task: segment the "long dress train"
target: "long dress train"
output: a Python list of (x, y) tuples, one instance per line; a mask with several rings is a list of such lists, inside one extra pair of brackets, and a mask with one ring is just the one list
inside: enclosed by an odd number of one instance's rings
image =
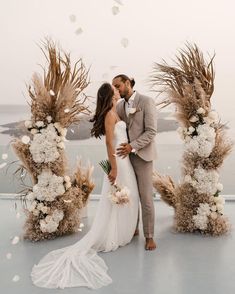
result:
[[(107, 252), (116, 250), (119, 246), (123, 246), (129, 243), (133, 236), (136, 226), (138, 214), (139, 197), (136, 179), (132, 166), (128, 158), (122, 159), (117, 157), (117, 167), (118, 173), (116, 183), (120, 186), (126, 186), (130, 191), (130, 203), (123, 205), (115, 205), (108, 199), (107, 195), (110, 190), (110, 185), (106, 176), (105, 177), (102, 190), (102, 196), (99, 202), (96, 214), (91, 229), (83, 238), (73, 245), (50, 252), (39, 261), (38, 265), (34, 265), (31, 275), (33, 283), (38, 287), (53, 288), (78, 287), (83, 286), (96, 289), (109, 284), (113, 281), (107, 273), (108, 268), (102, 258), (98, 256), (97, 252), (102, 251)], [(126, 131), (126, 124), (122, 121), (116, 122), (114, 133), (114, 146), (117, 147), (120, 143), (127, 142)]]

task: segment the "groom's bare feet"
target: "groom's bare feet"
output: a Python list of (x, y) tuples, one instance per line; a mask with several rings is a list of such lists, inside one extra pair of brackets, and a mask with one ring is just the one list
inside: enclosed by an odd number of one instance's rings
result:
[(146, 238), (145, 249), (146, 250), (155, 250), (157, 246), (156, 245), (155, 240), (154, 242), (153, 238)]

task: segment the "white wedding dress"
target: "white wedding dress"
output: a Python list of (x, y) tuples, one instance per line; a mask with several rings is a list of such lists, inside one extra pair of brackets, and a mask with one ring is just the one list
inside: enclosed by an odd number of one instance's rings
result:
[[(73, 245), (68, 247), (52, 251), (42, 258), (38, 265), (34, 265), (31, 275), (33, 283), (38, 287), (55, 288), (76, 287), (83, 286), (96, 289), (109, 284), (113, 281), (107, 273), (108, 268), (102, 258), (96, 253), (100, 251), (106, 252), (116, 250), (119, 246), (123, 246), (127, 244), (131, 241), (134, 234), (137, 222), (139, 199), (137, 184), (135, 175), (131, 164), (128, 157), (124, 159), (117, 157), (117, 170), (118, 172), (116, 182), (119, 186), (126, 186), (130, 191), (130, 203), (123, 205), (116, 205), (111, 202), (107, 196), (110, 189), (110, 185), (106, 175), (103, 185), (102, 192), (102, 196), (99, 202), (96, 214), (91, 229), (83, 238)], [(122, 121), (118, 121), (115, 126), (114, 133), (114, 146), (117, 147), (120, 143), (127, 142), (126, 129), (126, 124)]]

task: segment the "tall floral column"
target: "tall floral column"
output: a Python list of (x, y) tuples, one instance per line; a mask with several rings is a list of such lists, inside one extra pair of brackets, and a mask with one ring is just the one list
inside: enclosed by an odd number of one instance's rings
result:
[(219, 170), (226, 156), (230, 153), (232, 146), (231, 142), (226, 138), (224, 126), (220, 122), (217, 112), (211, 109), (211, 98), (214, 88), (214, 80), (213, 57), (208, 63), (204, 60), (203, 55), (196, 45), (187, 45), (186, 50), (183, 50), (178, 54), (175, 66), (170, 66), (165, 63), (156, 65), (152, 79), (153, 85), (158, 87), (157, 91), (165, 92), (168, 96), (159, 104), (168, 105), (172, 103), (176, 106), (176, 117), (181, 125), (178, 130), (181, 137), (184, 142), (184, 150), (182, 166), (183, 179), (179, 185), (175, 184), (170, 176), (164, 176), (154, 173), (153, 182), (154, 186), (161, 196), (163, 200), (175, 209), (175, 227), (178, 232), (190, 232), (199, 231), (203, 233), (214, 235), (220, 235), (227, 232), (230, 227), (227, 217), (224, 214), (224, 198), (220, 195), (223, 187), (219, 180)]
[(24, 195), (27, 205), (25, 211), (27, 216), (25, 226), (25, 238), (34, 241), (53, 238), (58, 236), (75, 232), (79, 227), (79, 211), (86, 205), (88, 197), (94, 186), (91, 177), (92, 169), (91, 165), (84, 169), (79, 162), (76, 170), (73, 175), (69, 176), (65, 151), (65, 139), (67, 128), (70, 124), (79, 120), (78, 114), (90, 112), (86, 104), (86, 96), (82, 93), (88, 84), (87, 78), (88, 73), (81, 59), (72, 68), (69, 55), (61, 53), (52, 42), (47, 41), (43, 50), (48, 62), (48, 68), (44, 70), (44, 75), (34, 74), (32, 80), (32, 86), (29, 86), (28, 90), (31, 101), (31, 120), (25, 121), (25, 125), (29, 131), (29, 135), (15, 141), (12, 145), (22, 164), (22, 168), (30, 174), (33, 184), (32, 188), (27, 189)]

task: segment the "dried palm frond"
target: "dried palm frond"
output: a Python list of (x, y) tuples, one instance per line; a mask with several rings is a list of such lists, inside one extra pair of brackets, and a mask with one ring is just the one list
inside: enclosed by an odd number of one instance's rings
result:
[[(179, 103), (181, 98), (190, 100), (192, 99), (201, 100), (197, 102), (201, 105), (202, 100), (204, 100), (204, 104), (208, 105), (211, 96), (214, 90), (214, 73), (213, 62), (214, 56), (207, 62), (205, 61), (202, 53), (199, 49), (196, 44), (192, 45), (188, 43), (186, 45), (186, 49), (180, 50), (178, 55), (176, 57), (175, 66), (169, 66), (164, 59), (162, 64), (155, 63), (153, 73), (150, 80), (154, 88), (156, 88), (156, 92), (161, 93), (166, 92), (170, 95), (161, 103), (165, 106), (174, 103)], [(172, 93), (174, 97), (178, 97), (177, 101), (172, 101)]]
[(44, 44), (44, 48), (41, 48), (49, 64), (47, 69), (44, 69), (44, 76), (42, 77), (37, 74), (33, 74), (32, 83), (28, 88), (29, 95), (31, 99), (31, 104), (32, 120), (35, 121), (40, 120), (45, 122), (48, 115), (52, 117), (53, 122), (59, 122), (64, 127), (68, 127), (70, 124), (79, 120), (78, 114), (83, 113), (87, 114), (90, 113), (89, 107), (85, 105), (87, 97), (82, 91), (89, 85), (88, 76), (88, 72), (81, 58), (76, 62), (74, 66), (71, 65), (70, 55), (65, 53), (61, 55), (60, 51), (53, 42), (47, 40)]
[(153, 184), (154, 188), (158, 191), (162, 199), (169, 205), (175, 208), (176, 202), (177, 204), (175, 190), (176, 188), (174, 183), (170, 176), (163, 176), (159, 175), (156, 171), (153, 174)]

